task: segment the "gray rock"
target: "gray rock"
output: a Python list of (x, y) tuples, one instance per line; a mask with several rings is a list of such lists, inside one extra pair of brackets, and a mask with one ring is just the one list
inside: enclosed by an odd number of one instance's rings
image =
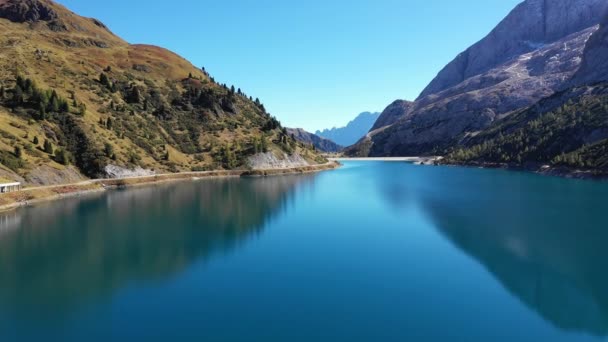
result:
[(373, 126), (370, 131), (373, 131), (393, 124), (401, 118), (410, 112), (413, 106), (413, 102), (402, 100), (397, 100), (392, 103), (383, 111), (378, 119)]
[(14, 22), (30, 22), (43, 21), (50, 22), (58, 19), (58, 14), (47, 4), (38, 0), (5, 0), (0, 2), (0, 18), (4, 18)]
[[(597, 31), (602, 15), (608, 7), (608, 0), (528, 0), (521, 4), (485, 38), (460, 55), (440, 72), (422, 94), (400, 117), (390, 116), (393, 123), (384, 129), (370, 132), (371, 146), (368, 141), (369, 154), (374, 156), (395, 155), (402, 156), (425, 155), (437, 153), (486, 128), (495, 121), (508, 115), (518, 109), (529, 106), (563, 88), (579, 69), (587, 42), (593, 33)], [(605, 62), (596, 57), (596, 64)]]
[(133, 169), (129, 169), (124, 167), (110, 164), (104, 168), (105, 173), (108, 178), (119, 179), (121, 178), (138, 177), (152, 176), (156, 174), (156, 171), (144, 169), (139, 166)]
[(308, 166), (310, 165), (303, 157), (296, 153), (292, 155), (288, 155), (283, 153), (280, 157), (271, 152), (266, 153), (260, 153), (255, 155), (248, 158), (248, 164), (252, 169), (256, 170), (273, 169), (288, 168)]
[(504, 63), (513, 58), (537, 50), (539, 46), (552, 43), (574, 33), (598, 24), (608, 9), (608, 1), (602, 0), (527, 0), (519, 5), (487, 36), (462, 53), (453, 61), (446, 66), (421, 94), (420, 98), (446, 90), (469, 78), (483, 73)]
[(589, 40), (586, 47), (581, 65), (574, 77), (569, 85), (573, 86), (598, 82), (603, 81), (608, 81), (608, 14), (604, 19), (599, 29)]

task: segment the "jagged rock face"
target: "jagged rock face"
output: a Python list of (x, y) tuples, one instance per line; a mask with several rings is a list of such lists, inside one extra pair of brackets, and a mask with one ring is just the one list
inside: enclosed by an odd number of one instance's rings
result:
[(608, 7), (608, 1), (586, 0), (528, 0), (520, 5), (485, 38), (462, 54), (446, 67), (415, 102), (410, 110), (389, 127), (370, 134), (373, 142), (370, 151), (370, 155), (423, 155), (439, 153), (486, 128), (494, 122), (518, 109), (529, 106), (563, 88), (579, 69), (588, 40), (598, 28), (602, 15)]
[(58, 15), (47, 2), (36, 0), (0, 0), (0, 18), (4, 18), (16, 22), (52, 21), (58, 19)]
[(571, 85), (579, 85), (593, 83), (603, 81), (608, 81), (608, 14), (604, 19), (599, 30), (590, 38), (586, 46), (582, 62), (580, 68), (572, 79)]
[(413, 102), (402, 100), (397, 100), (392, 103), (383, 111), (371, 130), (372, 131), (391, 125), (404, 116), (410, 111), (413, 105)]
[(328, 139), (342, 146), (349, 146), (354, 144), (367, 134), (379, 117), (381, 113), (362, 112), (355, 119), (351, 121), (344, 127), (328, 129), (322, 131), (316, 130), (315, 135)]
[(297, 141), (308, 145), (312, 145), (318, 150), (324, 152), (329, 152), (331, 153), (340, 151), (343, 147), (330, 140), (306, 131), (300, 128), (296, 129), (288, 128), (287, 133), (291, 136)]
[(514, 57), (536, 50), (538, 46), (554, 42), (566, 36), (597, 24), (608, 9), (608, 1), (602, 0), (528, 0), (519, 5), (486, 37), (459, 55), (456, 59), (446, 66), (421, 94), (420, 98), (437, 93), (454, 86), (467, 79), (485, 72), (505, 62)]

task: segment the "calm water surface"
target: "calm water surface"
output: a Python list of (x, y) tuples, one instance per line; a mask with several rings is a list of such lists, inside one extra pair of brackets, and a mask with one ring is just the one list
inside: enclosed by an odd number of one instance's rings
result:
[(570, 180), (495, 170), (416, 166), (404, 163), (372, 162), (347, 162), (343, 168), (318, 174), (257, 179), (210, 180), (120, 191), (51, 203), (0, 215), (0, 341), (135, 341), (139, 340), (254, 341), (605, 341), (608, 334), (608, 183)]

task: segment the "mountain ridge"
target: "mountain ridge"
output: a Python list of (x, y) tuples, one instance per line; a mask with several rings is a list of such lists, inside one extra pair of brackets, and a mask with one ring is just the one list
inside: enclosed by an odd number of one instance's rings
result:
[(342, 127), (333, 127), (332, 129), (316, 130), (315, 135), (328, 139), (342, 146), (349, 146), (354, 144), (362, 138), (373, 126), (379, 117), (381, 113), (373, 112), (362, 112), (353, 120), (349, 121), (347, 125)]

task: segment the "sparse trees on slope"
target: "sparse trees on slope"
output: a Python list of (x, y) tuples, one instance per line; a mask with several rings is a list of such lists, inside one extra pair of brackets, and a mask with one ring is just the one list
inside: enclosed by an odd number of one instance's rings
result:
[(48, 155), (53, 155), (53, 148), (52, 144), (49, 140), (45, 140), (44, 145), (44, 149), (45, 153), (50, 154)]

